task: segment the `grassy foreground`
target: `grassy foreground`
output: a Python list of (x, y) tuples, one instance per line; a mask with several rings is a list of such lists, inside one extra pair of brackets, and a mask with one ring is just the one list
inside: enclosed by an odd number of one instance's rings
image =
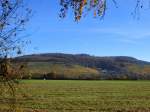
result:
[[(29, 80), (25, 81), (22, 81), (22, 83), (25, 87), (22, 90), (24, 94), (23, 98), (19, 102), (21, 103), (22, 107), (28, 110), (35, 110), (36, 108), (36, 112), (150, 112), (150, 81), (89, 81), (57, 80)], [(0, 106), (2, 105), (1, 103)]]

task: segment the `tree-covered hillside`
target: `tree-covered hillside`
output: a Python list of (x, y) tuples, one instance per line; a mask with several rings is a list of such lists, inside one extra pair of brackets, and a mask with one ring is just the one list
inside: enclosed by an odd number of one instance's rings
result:
[(143, 61), (130, 57), (122, 56), (106, 57), (102, 57), (92, 56), (85, 54), (79, 54), (75, 55), (71, 54), (53, 53), (49, 53), (45, 54), (36, 54), (23, 56), (15, 58), (15, 61), (20, 62), (27, 62), (29, 73), (30, 78), (35, 78), (39, 79), (43, 78), (52, 79), (135, 79), (133, 80), (140, 79), (150, 79), (150, 63), (148, 62)]

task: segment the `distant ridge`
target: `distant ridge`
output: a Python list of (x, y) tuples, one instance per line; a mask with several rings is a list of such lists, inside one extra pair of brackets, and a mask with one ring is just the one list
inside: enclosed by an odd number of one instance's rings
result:
[(55, 53), (45, 53), (43, 54), (38, 54), (26, 55), (19, 57), (15, 58), (16, 61), (23, 61), (34, 64), (34, 66), (38, 66), (39, 62), (41, 63), (45, 63), (61, 65), (63, 64), (65, 67), (69, 67), (73, 65), (77, 65), (81, 67), (87, 67), (96, 70), (101, 74), (101, 78), (104, 79), (112, 78), (112, 79), (116, 78), (116, 79), (128, 77), (129, 78), (133, 79), (141, 78), (139, 79), (149, 78), (150, 72), (150, 62), (148, 62), (136, 59), (136, 58), (125, 56), (111, 56), (105, 57), (93, 56), (86, 54), (73, 54)]
[(134, 62), (137, 61), (141, 62), (145, 64), (150, 64), (150, 62), (146, 61), (139, 60), (133, 57), (125, 56), (100, 56), (102, 57), (98, 56), (95, 56), (87, 54), (72, 54), (58, 53), (41, 53), (39, 54), (35, 54), (25, 55), (15, 58), (18, 59), (31, 59), (32, 61), (32, 58), (36, 58), (35, 57), (40, 60), (40, 59), (43, 60), (47, 60), (47, 57), (51, 58), (52, 57), (56, 57), (54, 56), (58, 57), (62, 57), (65, 56), (63, 57), (69, 56), (78, 57), (82, 57), (93, 58), (110, 59), (124, 61), (130, 61)]

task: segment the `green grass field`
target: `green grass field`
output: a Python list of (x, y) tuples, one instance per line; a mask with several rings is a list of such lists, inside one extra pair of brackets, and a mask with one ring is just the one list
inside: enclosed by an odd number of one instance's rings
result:
[[(22, 96), (23, 94), (22, 100), (19, 101), (24, 109), (31, 110), (35, 110), (36, 108), (36, 112), (150, 112), (150, 81), (88, 81), (62, 80), (29, 80), (25, 81), (21, 81), (24, 86), (22, 90)], [(0, 106), (2, 105), (1, 103)]]

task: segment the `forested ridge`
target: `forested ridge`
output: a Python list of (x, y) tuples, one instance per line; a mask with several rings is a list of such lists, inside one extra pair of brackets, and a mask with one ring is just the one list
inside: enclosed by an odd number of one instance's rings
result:
[(15, 62), (27, 62), (27, 67), (30, 72), (30, 78), (44, 79), (43, 78), (43, 77), (49, 79), (135, 79), (133, 80), (142, 79), (150, 79), (150, 62), (142, 61), (132, 57), (122, 56), (115, 56), (103, 57), (93, 56), (86, 54), (73, 54), (53, 53), (47, 53), (45, 54), (37, 54), (27, 55), (15, 58)]

